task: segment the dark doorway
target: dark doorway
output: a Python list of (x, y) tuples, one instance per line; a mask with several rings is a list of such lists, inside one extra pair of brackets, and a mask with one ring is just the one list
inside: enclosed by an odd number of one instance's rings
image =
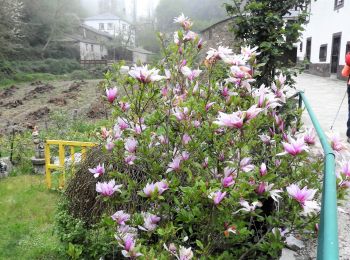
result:
[(331, 73), (337, 73), (339, 62), (339, 58), (341, 42), (341, 33), (335, 33), (337, 34), (333, 34), (332, 46), (331, 57)]
[[(309, 37), (308, 39), (307, 37), (306, 46), (306, 58), (308, 62), (310, 62), (311, 56), (311, 37)], [(309, 64), (307, 64), (306, 67), (306, 69), (309, 69)]]

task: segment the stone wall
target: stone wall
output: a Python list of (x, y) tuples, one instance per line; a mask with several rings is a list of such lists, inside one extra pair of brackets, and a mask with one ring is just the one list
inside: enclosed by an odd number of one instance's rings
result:
[[(310, 63), (309, 68), (306, 72), (315, 75), (325, 77), (329, 77), (331, 76), (330, 69), (330, 64), (328, 63)], [(345, 81), (348, 79), (343, 77), (342, 78), (341, 72), (344, 66), (342, 65), (338, 65), (337, 74), (337, 79), (343, 80)]]
[(217, 48), (218, 46), (222, 46), (229, 47), (234, 49), (235, 40), (233, 32), (231, 30), (233, 21), (231, 18), (224, 20), (213, 25), (200, 32), (204, 42), (206, 42), (206, 43), (203, 48), (203, 56), (209, 49), (210, 48)]
[(314, 75), (325, 77), (330, 77), (331, 73), (330, 72), (330, 64), (326, 63), (311, 63), (309, 66), (309, 73), (313, 74)]

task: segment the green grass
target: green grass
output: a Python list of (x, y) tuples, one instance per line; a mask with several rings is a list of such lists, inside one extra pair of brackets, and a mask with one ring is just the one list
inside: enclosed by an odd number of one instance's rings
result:
[(59, 249), (60, 243), (53, 233), (53, 227), (55, 210), (58, 199), (58, 193), (46, 190), (43, 176), (23, 175), (0, 180), (0, 259), (60, 259), (59, 254)]

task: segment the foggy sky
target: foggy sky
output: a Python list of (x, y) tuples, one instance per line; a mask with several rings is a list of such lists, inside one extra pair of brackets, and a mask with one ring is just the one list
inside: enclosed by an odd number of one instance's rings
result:
[[(159, 2), (159, 0), (135, 0), (136, 4), (136, 9), (137, 17), (148, 17), (149, 13), (152, 15), (154, 14), (154, 11), (156, 7)], [(89, 14), (94, 15), (98, 13), (98, 1), (100, 0), (80, 0), (83, 7), (86, 8), (89, 13)], [(127, 13), (132, 13), (132, 6), (133, 0), (124, 0), (124, 2), (126, 9)]]

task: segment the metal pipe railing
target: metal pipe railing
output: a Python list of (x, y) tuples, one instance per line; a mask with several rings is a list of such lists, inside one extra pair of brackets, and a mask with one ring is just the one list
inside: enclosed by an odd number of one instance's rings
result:
[(324, 152), (324, 167), (323, 188), (321, 206), (320, 224), (319, 227), (317, 251), (317, 260), (335, 260), (339, 259), (338, 235), (337, 212), (337, 191), (336, 186), (335, 163), (335, 155), (308, 101), (303, 92), (299, 91), (299, 105), (303, 102), (319, 138)]

